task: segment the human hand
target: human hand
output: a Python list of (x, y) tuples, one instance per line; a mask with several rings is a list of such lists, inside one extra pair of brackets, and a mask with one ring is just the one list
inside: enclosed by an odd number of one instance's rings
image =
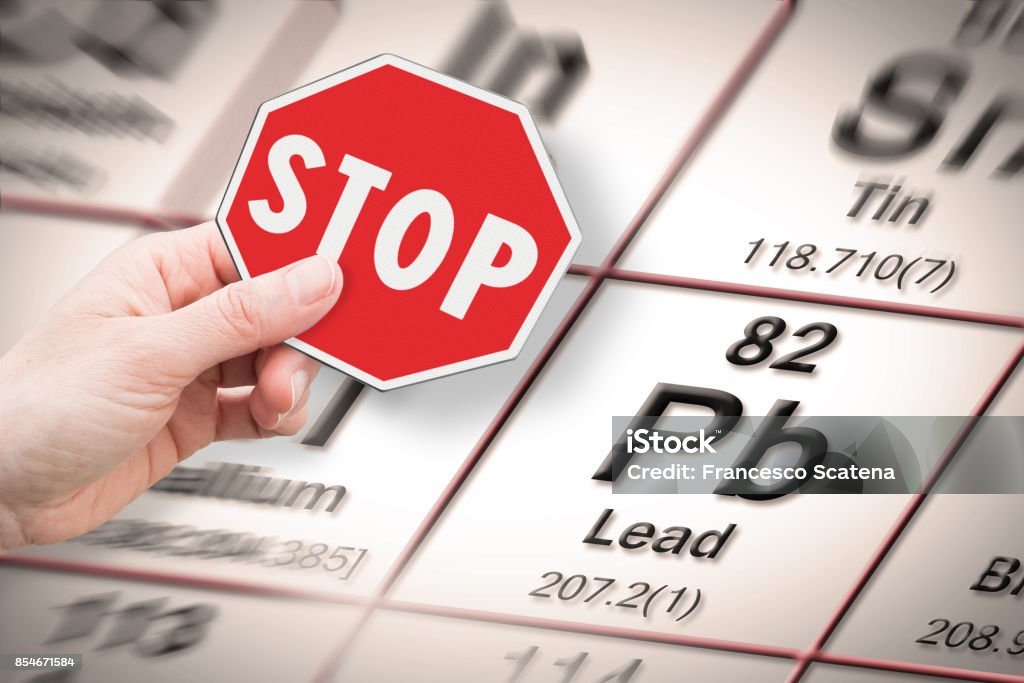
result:
[(0, 359), (0, 551), (23, 545), (53, 543), (81, 534), (106, 521), (191, 454), (215, 440), (295, 434), (305, 421), (309, 385), (320, 364), (281, 343), (309, 328), (332, 308), (342, 289), (339, 265), (317, 255), (242, 283), (213, 222), (189, 229), (147, 236), (132, 242), (110, 255), (57, 304), (44, 321)]

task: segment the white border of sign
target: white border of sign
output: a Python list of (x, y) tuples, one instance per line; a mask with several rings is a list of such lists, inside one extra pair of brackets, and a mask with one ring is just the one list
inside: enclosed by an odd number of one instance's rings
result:
[(227, 215), (268, 114), (273, 111), (386, 65), (392, 66), (455, 90), (516, 114), (519, 118), (570, 235), (570, 241), (509, 348), (501, 351), (388, 380), (382, 380), (296, 338), (285, 340), (286, 344), (376, 389), (388, 390), (513, 359), (518, 355), (582, 241), (582, 236), (538, 131), (525, 105), (451, 77), (392, 54), (383, 54), (269, 100), (260, 106), (216, 215), (216, 222), (238, 271), (244, 280), (252, 277), (228, 228)]

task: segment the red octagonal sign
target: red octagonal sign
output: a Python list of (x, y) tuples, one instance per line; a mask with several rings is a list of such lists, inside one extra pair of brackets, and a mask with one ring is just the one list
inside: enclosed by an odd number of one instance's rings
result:
[(265, 102), (260, 108), (216, 218), (242, 278), (256, 276), (317, 253), (339, 261), (346, 281), (340, 301), (319, 323), (288, 344), (378, 389), (389, 389), (516, 357), (582, 238), (534, 125), (525, 106), (389, 54), (383, 55)]

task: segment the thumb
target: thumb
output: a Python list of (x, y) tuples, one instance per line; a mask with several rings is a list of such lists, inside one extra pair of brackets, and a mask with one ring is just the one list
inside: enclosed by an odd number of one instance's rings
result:
[(342, 277), (339, 265), (320, 255), (314, 255), (284, 268), (247, 280), (231, 284), (198, 301), (161, 317), (161, 346), (167, 353), (176, 370), (192, 378), (218, 363), (274, 345), (299, 334), (318, 322), (335, 304), (341, 291)]

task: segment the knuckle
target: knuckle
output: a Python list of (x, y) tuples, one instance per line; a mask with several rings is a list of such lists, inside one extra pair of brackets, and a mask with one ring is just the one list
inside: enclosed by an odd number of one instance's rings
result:
[(257, 295), (251, 288), (244, 286), (226, 288), (223, 296), (218, 298), (221, 315), (225, 320), (238, 335), (248, 338), (262, 339), (265, 323)]
[(157, 232), (144, 235), (131, 240), (114, 253), (136, 262), (143, 258), (155, 260), (159, 260), (160, 256), (166, 253), (173, 244), (171, 240), (172, 235), (168, 233)]

